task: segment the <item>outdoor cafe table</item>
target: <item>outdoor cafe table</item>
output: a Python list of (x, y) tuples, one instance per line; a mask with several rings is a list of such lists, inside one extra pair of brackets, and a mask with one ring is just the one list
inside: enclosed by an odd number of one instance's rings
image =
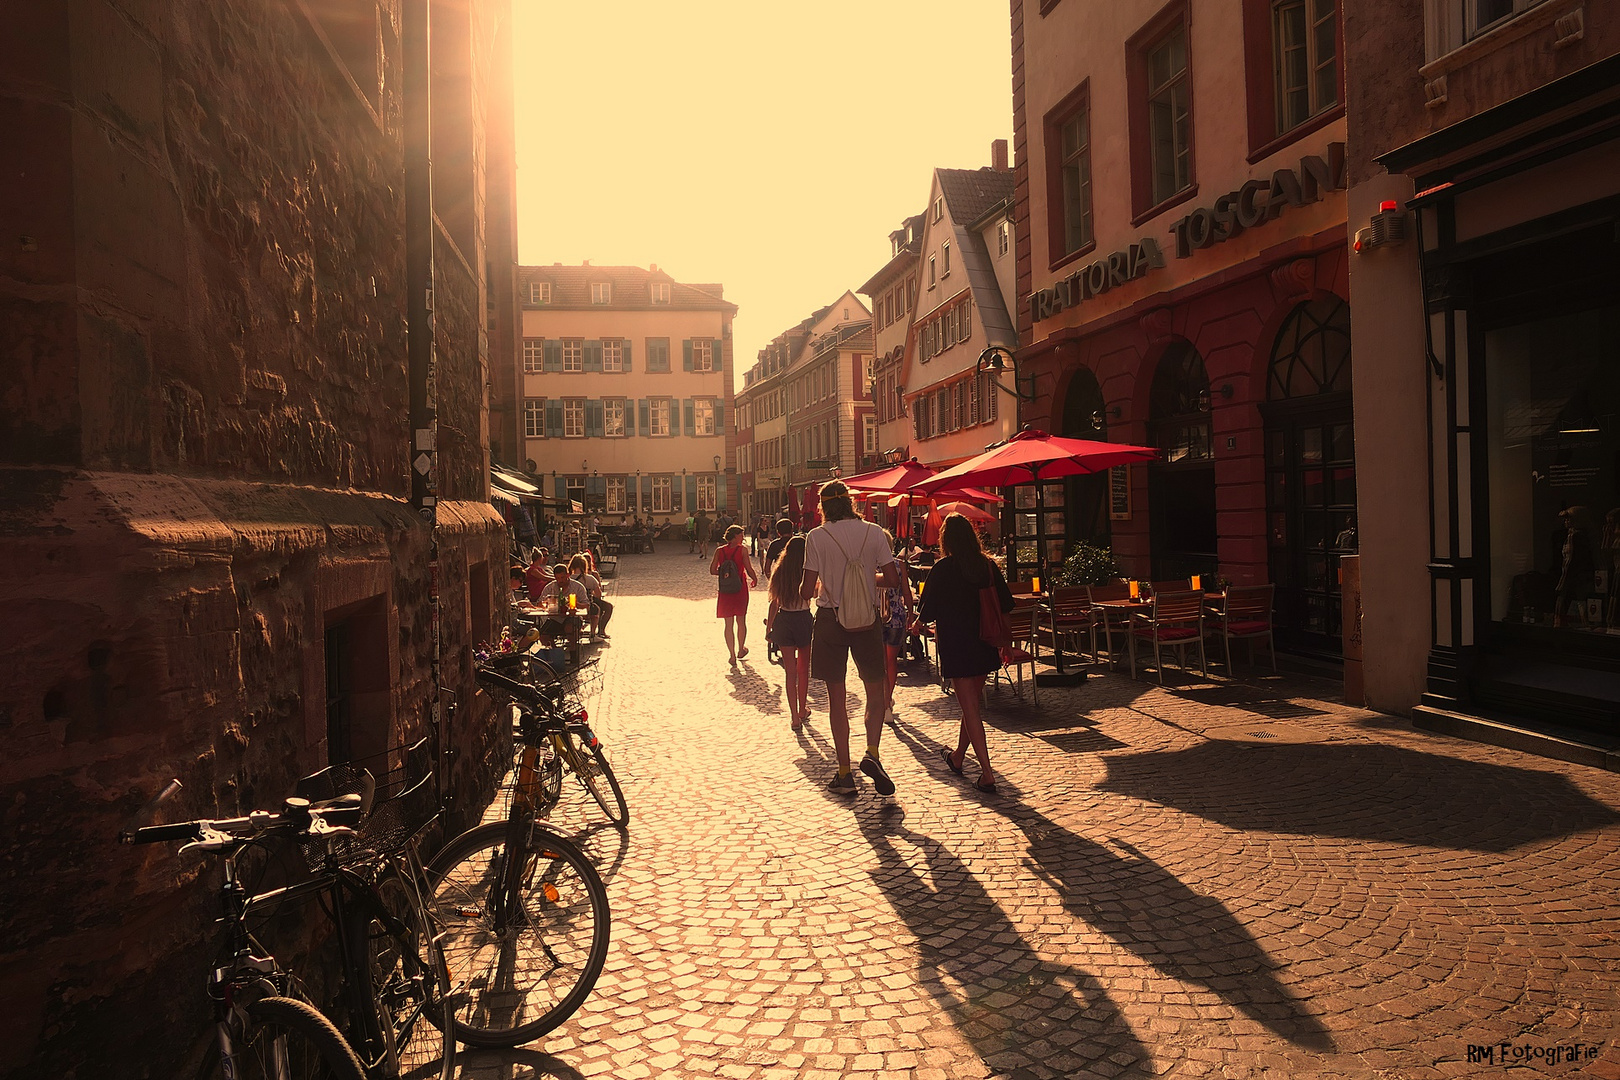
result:
[(1145, 598), (1122, 598), (1110, 600), (1094, 600), (1091, 607), (1100, 614), (1105, 644), (1109, 652), (1109, 664), (1111, 669), (1117, 666), (1117, 658), (1112, 645), (1112, 632), (1116, 629), (1122, 629), (1127, 636), (1131, 633), (1130, 618), (1133, 614), (1152, 609), (1151, 601)]

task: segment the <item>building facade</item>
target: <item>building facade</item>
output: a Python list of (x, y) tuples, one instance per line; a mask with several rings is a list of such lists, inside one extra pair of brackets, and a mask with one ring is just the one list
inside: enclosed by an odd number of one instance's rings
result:
[(874, 353), (871, 367), (873, 408), (877, 426), (878, 446), (887, 457), (903, 460), (910, 456), (913, 431), (902, 387), (907, 338), (917, 298), (925, 213), (906, 218), (898, 229), (890, 234), (891, 259), (857, 291), (870, 298), (873, 315)]
[(1046, 521), (1030, 523), (1055, 559), (1076, 539), (1108, 544), (1127, 573), (1162, 579), (1203, 573), (1246, 583), (1274, 583), (1279, 646), (1332, 659), (1341, 652), (1342, 612), (1337, 560), (1356, 549), (1356, 495), (1347, 266), (1342, 35), (1336, 4), (1301, 0), (1213, 0), (1197, 3), (1137, 0), (1099, 7), (1068, 0), (1013, 0), (1012, 17), (1017, 195), (1017, 319), (1024, 422), (1057, 434), (1152, 445), (1164, 451), (1160, 461), (1048, 487)]
[(855, 473), (874, 466), (878, 460), (876, 425), (869, 388), (869, 373), (872, 354), (871, 314), (853, 291), (848, 291), (801, 326), (800, 332), (789, 336), (799, 344), (779, 377), (785, 396), (786, 483), (806, 498), (832, 475)]
[[(993, 166), (976, 170), (935, 169), (932, 179), (919, 256), (917, 300), (912, 309), (899, 376), (900, 394), (912, 424), (912, 457), (941, 470), (975, 455), (1017, 432), (1017, 402), (992, 376), (979, 370), (978, 358), (989, 347), (1013, 353), (1019, 342), (997, 274), (998, 264), (1009, 289), (1013, 285), (1015, 260), (1012, 238), (1013, 174), (1007, 165), (1005, 141), (995, 143)], [(986, 229), (992, 234), (993, 248), (986, 245)]]
[(522, 307), (524, 466), (550, 496), (579, 505), (583, 511), (615, 517), (648, 516), (659, 522), (697, 510), (736, 512), (739, 506), (735, 472), (731, 329), (736, 307), (724, 300), (721, 284), (684, 284), (654, 267), (557, 266), (520, 268), (518, 288)]
[(776, 515), (788, 507), (787, 459), (787, 399), (783, 375), (795, 350), (807, 337), (807, 325), (803, 325), (780, 335), (759, 352), (756, 362), (744, 375), (744, 387), (739, 393), (739, 412), (751, 429), (751, 441), (747, 465), (752, 491), (752, 501), (748, 507), (750, 513)]
[[(8, 1017), (0, 1073), (23, 1077), (192, 1074), (212, 1033), (197, 982), (212, 957), (213, 878), (169, 848), (120, 848), (111, 838), (172, 777), (185, 787), (161, 809), (165, 821), (278, 807), (299, 777), (344, 759), (385, 771), (424, 735), (454, 742), (456, 805), (473, 812), (510, 751), (472, 679), (472, 649), (504, 623), (506, 536), (489, 500), (486, 388), (502, 321), (515, 322), (509, 292), (485, 270), (516, 250), (511, 217), (489, 207), (491, 192), (510, 189), (509, 26), (507, 2), (108, 3), (28, 5), (0, 40), (1, 101), (17, 167), (0, 176), (0, 209), (10, 238), (0, 254), (0, 493), (7, 557), (0, 573), (0, 707), (8, 742), (0, 784), (8, 791), (0, 1003)], [(458, 696), (454, 728), (432, 723), (444, 689)], [(432, 202), (407, 195), (432, 159)], [(407, 140), (430, 100), (437, 124)], [(406, 58), (407, 43), (431, 37), (433, 54)], [(411, 313), (432, 295), (432, 326)], [(413, 474), (432, 500), (413, 503)]]
[(1442, 727), (1459, 714), (1620, 734), (1620, 612), (1616, 553), (1620, 546), (1620, 392), (1613, 343), (1620, 334), (1620, 136), (1614, 103), (1620, 95), (1620, 20), (1612, 6), (1571, 0), (1435, 0), (1401, 6), (1353, 0), (1345, 5), (1345, 39), (1353, 81), (1349, 118), (1349, 220), (1357, 245), (1349, 276), (1355, 310), (1378, 315), (1354, 322), (1358, 402), (1358, 463), (1365, 478), (1362, 521), (1365, 676), (1369, 703)]

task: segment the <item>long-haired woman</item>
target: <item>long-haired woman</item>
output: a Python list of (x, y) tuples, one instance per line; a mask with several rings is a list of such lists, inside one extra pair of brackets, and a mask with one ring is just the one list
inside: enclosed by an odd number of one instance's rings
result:
[(800, 732), (809, 715), (807, 700), (813, 620), (808, 601), (800, 598), (806, 537), (797, 534), (791, 538), (772, 568), (769, 587), (768, 633), (772, 642), (781, 652), (787, 687), (787, 697), (793, 732)]
[(979, 639), (980, 589), (994, 586), (1002, 612), (1011, 612), (1015, 602), (1000, 570), (984, 553), (970, 521), (955, 512), (946, 518), (940, 537), (945, 556), (932, 567), (925, 582), (918, 615), (922, 621), (934, 623), (942, 678), (951, 678), (962, 715), (957, 748), (943, 755), (950, 770), (963, 775), (967, 747), (973, 747), (982, 774), (974, 787), (990, 794), (997, 790), (988, 757), (987, 741), (980, 710), (985, 679), (1001, 666), (998, 650)]

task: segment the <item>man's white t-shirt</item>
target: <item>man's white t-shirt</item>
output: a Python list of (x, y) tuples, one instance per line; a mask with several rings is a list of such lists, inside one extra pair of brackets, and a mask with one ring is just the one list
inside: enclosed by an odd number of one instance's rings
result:
[(818, 573), (819, 583), (816, 605), (820, 608), (837, 608), (841, 603), (841, 592), (847, 559), (860, 561), (866, 574), (873, 579), (873, 591), (876, 596), (875, 576), (880, 569), (896, 562), (883, 528), (859, 518), (850, 518), (824, 524), (813, 529), (806, 535), (804, 569)]

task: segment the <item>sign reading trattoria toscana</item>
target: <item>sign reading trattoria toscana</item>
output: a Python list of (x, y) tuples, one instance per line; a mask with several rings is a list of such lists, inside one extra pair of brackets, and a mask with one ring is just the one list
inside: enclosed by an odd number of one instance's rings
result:
[[(1279, 216), (1284, 209), (1319, 201), (1325, 192), (1347, 188), (1344, 143), (1329, 143), (1326, 158), (1312, 154), (1301, 158), (1297, 169), (1277, 169), (1269, 179), (1257, 178), (1178, 219), (1168, 230), (1175, 240), (1176, 258), (1188, 258), (1196, 251), (1220, 243)], [(1127, 248), (1089, 263), (1045, 289), (1029, 294), (1031, 321), (1043, 320), (1166, 265), (1162, 252), (1154, 239), (1144, 236)]]

